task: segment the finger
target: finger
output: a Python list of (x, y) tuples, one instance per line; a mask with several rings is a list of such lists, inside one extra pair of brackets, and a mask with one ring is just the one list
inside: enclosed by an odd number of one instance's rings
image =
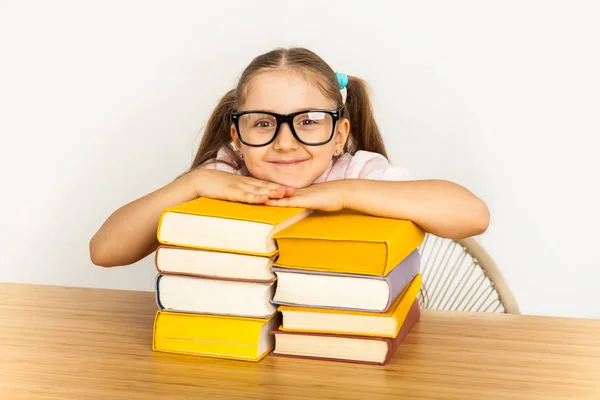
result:
[(265, 203), (266, 205), (273, 206), (285, 206), (286, 202), (289, 198), (275, 199), (273, 199), (269, 198)]
[(267, 188), (274, 189), (284, 188), (285, 186), (272, 182), (262, 180), (254, 178), (248, 178), (246, 182), (255, 186), (263, 187)]
[(289, 196), (293, 194), (295, 190), (293, 187), (289, 187), (284, 185), (281, 185), (276, 183), (248, 177), (244, 183), (250, 184), (255, 186), (268, 188), (276, 190), (283, 188), (285, 189), (285, 196)]
[(250, 184), (244, 184), (246, 183), (240, 185), (241, 189), (248, 192), (260, 195), (264, 195), (271, 198), (280, 198), (286, 196), (286, 191), (284, 187), (280, 187), (276, 189), (265, 187), (257, 186)]
[(303, 207), (302, 203), (302, 199), (298, 197), (284, 197), (286, 198), (276, 199), (269, 199), (264, 203), (267, 205), (273, 206), (290, 207)]
[[(244, 184), (244, 188), (249, 191), (253, 191), (260, 194), (266, 194), (270, 197), (274, 198), (278, 198), (286, 196), (293, 196), (296, 192), (296, 188), (290, 187), (274, 184), (278, 187), (270, 189), (270, 188), (266, 186), (256, 186), (252, 184)], [(262, 190), (257, 190), (257, 188), (264, 189)]]
[(268, 196), (262, 194), (258, 194), (250, 192), (241, 189), (237, 189), (231, 196), (230, 200), (237, 201), (254, 204), (264, 204), (268, 200)]

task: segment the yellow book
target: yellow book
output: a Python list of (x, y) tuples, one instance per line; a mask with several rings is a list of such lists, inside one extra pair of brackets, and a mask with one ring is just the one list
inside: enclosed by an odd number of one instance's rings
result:
[(274, 265), (280, 267), (366, 275), (385, 276), (421, 244), (425, 235), (425, 231), (412, 221), (378, 217), (348, 210), (338, 212), (330, 213), (316, 211), (309, 216), (280, 231), (273, 236), (279, 249), (279, 255)]
[(161, 352), (192, 355), (250, 361), (258, 361), (268, 354), (274, 347), (274, 336), (270, 331), (278, 326), (281, 320), (279, 312), (265, 319), (211, 315), (181, 313), (158, 311), (155, 317), (152, 346), (154, 351)]
[(161, 215), (157, 232), (157, 239), (161, 244), (166, 245), (263, 256), (270, 257), (277, 253), (277, 247), (272, 235), (309, 215), (313, 211), (308, 209), (265, 206), (219, 200), (202, 197), (164, 210)]
[(382, 313), (332, 309), (285, 306), (279, 306), (278, 310), (282, 313), (283, 319), (282, 326), (278, 329), (282, 331), (299, 332), (308, 332), (334, 334), (395, 338), (400, 330), (422, 286), (422, 275), (418, 273), (412, 281), (397, 298), (387, 312)]

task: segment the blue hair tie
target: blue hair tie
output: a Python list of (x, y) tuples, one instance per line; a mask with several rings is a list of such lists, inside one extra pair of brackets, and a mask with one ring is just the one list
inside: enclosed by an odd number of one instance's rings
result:
[(344, 89), (347, 86), (348, 82), (348, 77), (346, 74), (338, 72), (335, 72), (339, 85), (340, 89)]

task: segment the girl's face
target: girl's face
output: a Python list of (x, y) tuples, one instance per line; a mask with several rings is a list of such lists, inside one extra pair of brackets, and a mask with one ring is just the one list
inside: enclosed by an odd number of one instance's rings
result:
[[(298, 188), (309, 186), (325, 172), (337, 150), (342, 151), (350, 129), (349, 122), (346, 118), (341, 118), (333, 128), (334, 132), (332, 139), (326, 144), (314, 146), (304, 145), (294, 137), (288, 124), (284, 123), (279, 128), (279, 133), (272, 143), (260, 147), (247, 146), (240, 142), (234, 123), (231, 127), (231, 134), (235, 147), (241, 151), (246, 166), (253, 177), (291, 187)], [(316, 85), (309, 82), (300, 75), (288, 70), (276, 70), (261, 73), (250, 80), (244, 103), (240, 105), (238, 111), (258, 110), (284, 114), (313, 109), (336, 110), (336, 103), (324, 96)], [(243, 137), (247, 142), (243, 127), (253, 126), (266, 131), (271, 125), (273, 120), (266, 119), (240, 122)], [(320, 121), (305, 121), (301, 117), (293, 122), (297, 134), (303, 129), (314, 129), (312, 123), (320, 124)]]

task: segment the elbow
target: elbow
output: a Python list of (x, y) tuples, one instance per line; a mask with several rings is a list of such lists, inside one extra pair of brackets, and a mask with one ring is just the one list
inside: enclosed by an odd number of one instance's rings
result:
[(427, 221), (422, 227), (428, 232), (436, 236), (448, 239), (457, 240), (465, 239), (474, 236), (480, 235), (486, 232), (490, 223), (490, 212), (486, 203), (468, 191), (466, 196), (458, 196), (449, 200), (446, 207), (440, 209), (441, 213), (435, 213), (435, 219)]
[(116, 265), (111, 262), (109, 254), (105, 247), (98, 243), (95, 237), (89, 242), (89, 251), (90, 259), (93, 264), (97, 266), (106, 267), (112, 267)]
[(471, 217), (471, 227), (472, 231), (469, 236), (475, 236), (480, 235), (487, 231), (490, 223), (490, 214), (489, 209), (484, 201), (477, 199), (475, 204), (473, 206), (473, 211)]
[(475, 202), (466, 207), (464, 211), (460, 213), (458, 219), (454, 219), (454, 223), (447, 225), (443, 231), (444, 232), (431, 232), (438, 236), (454, 240), (459, 240), (480, 235), (487, 231), (490, 223), (490, 214), (488, 206), (482, 201), (477, 198)]
[(473, 233), (469, 236), (475, 236), (480, 235), (486, 232), (489, 226), (489, 217), (487, 218), (481, 218), (474, 222), (473, 227)]

